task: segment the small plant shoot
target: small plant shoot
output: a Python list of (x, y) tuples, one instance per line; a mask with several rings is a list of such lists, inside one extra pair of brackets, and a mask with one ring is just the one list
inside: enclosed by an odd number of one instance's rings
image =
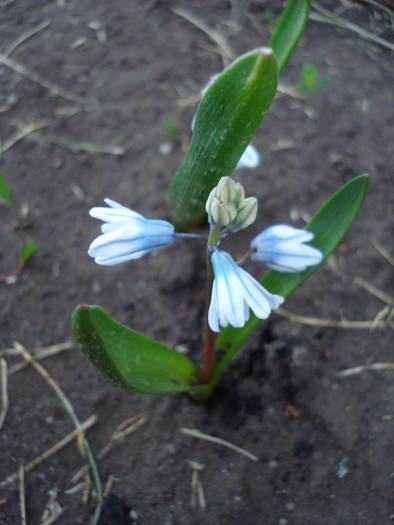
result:
[[(153, 251), (186, 241), (199, 243), (205, 253), (206, 297), (202, 322), (201, 355), (197, 363), (167, 346), (115, 321), (100, 306), (80, 305), (73, 312), (72, 322), (74, 334), (82, 352), (107, 379), (123, 388), (149, 394), (187, 393), (196, 400), (203, 401), (210, 397), (225, 370), (241, 347), (259, 326), (279, 308), (295, 290), (315, 272), (343, 238), (362, 206), (368, 187), (368, 176), (359, 176), (349, 181), (324, 203), (303, 230), (287, 224), (288, 210), (283, 210), (281, 222), (267, 227), (253, 237), (244, 255), (237, 260), (231, 250), (222, 248), (222, 239), (244, 234), (255, 221), (259, 207), (265, 205), (248, 192), (248, 184), (242, 185), (234, 173), (238, 166), (251, 167), (251, 155), (260, 162), (260, 155), (250, 144), (275, 96), (279, 76), (286, 66), (305, 28), (310, 2), (289, 0), (277, 24), (268, 46), (253, 50), (238, 58), (222, 72), (212, 78), (206, 87), (192, 125), (192, 138), (184, 158), (170, 185), (168, 199), (172, 220), (146, 216), (127, 207), (127, 202), (118, 203), (108, 197), (104, 198), (105, 206), (95, 206), (89, 212), (91, 217), (101, 222), (101, 233), (89, 244), (88, 255), (102, 267), (122, 264), (137, 265)], [(319, 88), (317, 73), (309, 70), (304, 82), (309, 95), (315, 94)], [(167, 118), (167, 137), (176, 133), (173, 121)], [(246, 271), (242, 266), (249, 258), (254, 264), (252, 272)]]
[(0, 173), (0, 203), (10, 206), (12, 205), (12, 191), (10, 187), (8, 186), (4, 176)]

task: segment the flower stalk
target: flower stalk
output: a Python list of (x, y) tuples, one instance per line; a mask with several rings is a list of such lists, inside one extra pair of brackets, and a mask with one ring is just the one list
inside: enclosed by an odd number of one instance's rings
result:
[(202, 370), (200, 380), (202, 384), (206, 384), (211, 377), (214, 369), (215, 361), (215, 346), (217, 335), (209, 326), (208, 317), (208, 312), (211, 299), (213, 281), (214, 277), (211, 258), (213, 251), (220, 241), (220, 226), (215, 225), (211, 225), (207, 244), (206, 257), (206, 266), (207, 278), (206, 297), (204, 319), (204, 344)]

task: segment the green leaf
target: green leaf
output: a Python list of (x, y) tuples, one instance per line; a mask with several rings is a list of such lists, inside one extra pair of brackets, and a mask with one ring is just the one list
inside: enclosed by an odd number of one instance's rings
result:
[(192, 382), (198, 377), (198, 372), (194, 364), (187, 358), (164, 345), (116, 322), (102, 309), (96, 306), (80, 305), (75, 310), (72, 317), (72, 325), (75, 338), (79, 345), (81, 350), (101, 373), (110, 381), (125, 388), (151, 394), (168, 394), (192, 390)]
[(310, 0), (288, 0), (279, 20), (275, 27), (275, 30), (268, 44), (274, 51), (277, 60), (279, 71), (280, 75), (287, 65), (293, 52), (295, 49), (302, 35), (307, 24), (310, 4)]
[[(363, 174), (351, 180), (336, 192), (315, 215), (305, 229), (314, 232), (313, 242), (309, 243), (320, 250), (323, 254), (323, 261), (329, 256), (345, 235), (358, 213), (364, 201), (369, 184), (369, 177)], [(223, 360), (217, 365), (210, 383), (212, 387), (217, 381), (235, 354), (246, 340), (260, 325), (262, 321), (253, 315), (243, 328), (226, 327), (220, 334), (217, 341), (216, 350), (223, 350), (227, 352)], [(293, 273), (281, 273), (270, 269), (260, 283), (270, 292), (287, 298), (308, 278), (321, 266), (312, 266), (303, 272)]]
[(210, 191), (217, 183), (221, 177), (231, 174), (260, 124), (275, 95), (278, 77), (278, 71), (276, 61), (271, 50), (262, 48), (250, 52), (240, 57), (221, 73), (207, 90), (200, 103), (196, 116), (192, 138), (187, 153), (169, 188), (169, 202), (174, 222), (178, 228), (185, 229), (200, 222), (205, 215), (205, 203)]
[(22, 249), (21, 259), (24, 265), (25, 264), (33, 257), (33, 256), (38, 250), (38, 246), (31, 240), (29, 239), (26, 243), (26, 244), (23, 250)]
[(12, 205), (12, 191), (10, 187), (8, 186), (4, 177), (1, 173), (0, 176), (0, 203), (2, 200), (6, 204), (10, 206)]

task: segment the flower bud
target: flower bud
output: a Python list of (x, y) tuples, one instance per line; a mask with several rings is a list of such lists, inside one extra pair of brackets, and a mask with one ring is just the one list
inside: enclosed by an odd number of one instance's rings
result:
[(234, 182), (230, 177), (226, 176), (221, 178), (216, 187), (212, 189), (206, 203), (206, 209), (210, 224), (222, 227), (226, 227), (232, 232), (238, 231), (250, 225), (255, 220), (257, 211), (257, 201), (253, 196), (245, 200), (245, 194), (243, 186), (239, 183)]
[(246, 228), (254, 222), (256, 218), (257, 214), (257, 199), (254, 197), (250, 197), (245, 199), (243, 205), (238, 211), (236, 216), (232, 223), (228, 225), (228, 229), (233, 232), (236, 232)]

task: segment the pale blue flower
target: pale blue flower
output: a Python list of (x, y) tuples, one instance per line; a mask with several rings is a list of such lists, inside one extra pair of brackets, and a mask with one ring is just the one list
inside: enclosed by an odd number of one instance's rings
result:
[(229, 324), (235, 327), (243, 327), (249, 318), (249, 309), (251, 309), (258, 318), (263, 319), (268, 317), (272, 309), (278, 308), (284, 301), (283, 297), (269, 293), (261, 284), (248, 273), (236, 264), (233, 258), (227, 252), (216, 250), (212, 255), (212, 262), (214, 278), (208, 315), (208, 320), (210, 328), (215, 332), (219, 332), (221, 327), (225, 327)]
[(303, 243), (311, 241), (314, 236), (312, 232), (286, 225), (274, 225), (264, 230), (251, 241), (251, 248), (255, 250), (251, 256), (253, 260), (264, 262), (269, 267), (281, 272), (297, 272), (305, 270), (307, 267), (319, 264), (322, 259), (322, 253), (317, 249)]
[(88, 254), (95, 259), (96, 263), (102, 265), (113, 265), (133, 259), (137, 259), (154, 249), (171, 244), (175, 235), (173, 225), (163, 220), (150, 220), (135, 212), (107, 198), (105, 202), (110, 208), (94, 207), (89, 212), (91, 217), (104, 221), (101, 227), (102, 234), (93, 241), (89, 247)]

